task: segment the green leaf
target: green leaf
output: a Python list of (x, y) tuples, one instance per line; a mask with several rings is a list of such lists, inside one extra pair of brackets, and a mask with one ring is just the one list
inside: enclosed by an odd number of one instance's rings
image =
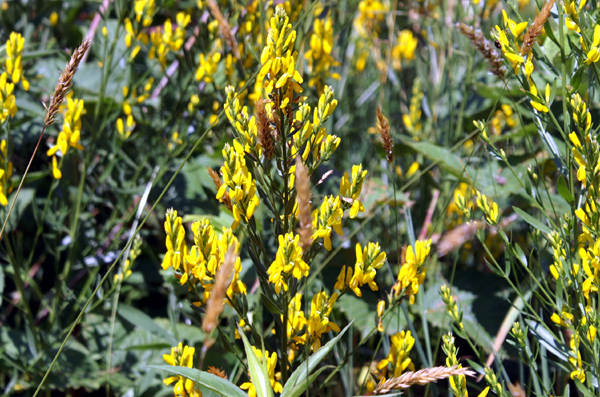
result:
[(248, 362), (248, 367), (253, 385), (254, 385), (258, 397), (273, 397), (273, 390), (270, 381), (266, 364), (266, 360), (264, 356), (262, 362), (257, 357), (243, 330), (238, 325), (238, 331), (241, 336), (243, 341)]
[(524, 320), (530, 329), (531, 332), (536, 338), (545, 348), (556, 356), (563, 361), (567, 361), (569, 357), (569, 353), (567, 347), (563, 344), (557, 341), (554, 335), (553, 335), (542, 325), (534, 321), (530, 320)]
[(174, 335), (153, 321), (153, 319), (141, 311), (125, 304), (120, 304), (117, 312), (124, 320), (134, 325), (146, 330), (151, 333), (162, 337), (169, 342), (173, 346), (177, 345), (178, 342)]
[(310, 383), (310, 379), (306, 382), (307, 377), (331, 350), (353, 323), (353, 320), (335, 337), (325, 345), (320, 348), (296, 369), (289, 378), (285, 385), (281, 394), (281, 397), (297, 396), (300, 394), (292, 394), (292, 392), (296, 393), (297, 388), (302, 393)]
[(565, 180), (561, 174), (558, 179), (557, 185), (557, 189), (561, 197), (571, 205), (573, 205), (575, 201), (575, 200)]
[[(305, 392), (306, 386), (312, 384), (315, 380), (324, 370), (328, 369), (335, 368), (334, 366), (323, 366), (315, 371), (314, 373), (309, 376), (307, 381), (302, 383), (298, 384), (291, 389), (288, 394), (285, 395), (285, 397), (299, 397)], [(282, 397), (284, 396), (282, 393)]]
[(586, 397), (594, 397), (594, 395), (578, 378), (574, 379), (577, 389)]
[(261, 298), (266, 307), (269, 311), (270, 312), (277, 315), (283, 315), (283, 313), (280, 308), (278, 308), (274, 302), (265, 294), (261, 292)]
[(552, 230), (547, 226), (540, 221), (534, 218), (530, 215), (528, 214), (524, 211), (517, 207), (513, 206), (513, 210), (524, 220), (532, 226), (538, 229), (544, 233), (547, 234), (551, 233)]
[(185, 377), (206, 388), (223, 396), (230, 397), (248, 397), (247, 394), (229, 380), (221, 378), (215, 375), (193, 368), (181, 367), (166, 365), (151, 365), (147, 367), (150, 368), (161, 370)]

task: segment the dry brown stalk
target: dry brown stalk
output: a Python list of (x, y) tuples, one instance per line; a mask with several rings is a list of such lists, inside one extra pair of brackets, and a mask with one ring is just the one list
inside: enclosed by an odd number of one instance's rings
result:
[(474, 237), (476, 232), (484, 227), (485, 224), (481, 221), (474, 221), (472, 222), (468, 222), (455, 227), (444, 234), (437, 245), (437, 251), (439, 258), (459, 248)]
[(535, 41), (542, 31), (544, 26), (550, 15), (550, 12), (556, 0), (549, 0), (540, 11), (540, 12), (535, 19), (530, 28), (525, 35), (524, 38), (523, 44), (521, 48), (521, 55), (524, 56), (528, 55)]
[(382, 113), (379, 107), (377, 109), (377, 127), (380, 134), (380, 138), (384, 149), (386, 154), (386, 158), (389, 164), (392, 165), (394, 160), (394, 152), (393, 154), (394, 144), (393, 139), (390, 132), (390, 126), (386, 117)]
[(373, 392), (374, 395), (384, 394), (396, 389), (407, 389), (414, 385), (423, 385), (453, 376), (459, 375), (474, 376), (476, 373), (468, 368), (449, 367), (439, 366), (438, 367), (426, 368), (413, 372), (407, 372), (395, 378), (392, 378), (384, 382), (379, 384)]
[(216, 327), (219, 315), (224, 311), (224, 298), (225, 300), (227, 290), (231, 282), (231, 278), (238, 255), (235, 244), (230, 246), (225, 256), (224, 261), (216, 275), (214, 285), (209, 299), (206, 305), (206, 311), (202, 325), (203, 332), (209, 333)]
[(489, 70), (494, 74), (500, 78), (503, 78), (506, 73), (506, 68), (504, 65), (502, 54), (494, 48), (493, 44), (485, 38), (481, 30), (468, 26), (463, 23), (457, 23), (456, 26), (464, 35), (468, 37), (478, 50), (489, 63)]
[(299, 155), (296, 160), (295, 184), (298, 207), (299, 227), (298, 233), (300, 236), (300, 244), (303, 252), (307, 252), (313, 241), (313, 229), (312, 218), (311, 197), (310, 178), (308, 174), (308, 171)]
[(258, 143), (262, 148), (266, 159), (271, 159), (274, 153), (274, 138), (273, 138), (271, 125), (265, 106), (265, 102), (261, 97), (255, 104), (255, 108), (256, 118), (258, 133)]
[[(218, 191), (219, 189), (223, 184), (223, 183), (218, 173), (208, 166), (207, 169)], [(227, 208), (232, 212), (233, 208), (229, 195), (226, 191), (225, 193), (221, 200), (225, 204)]]
[(45, 121), (44, 126), (48, 126), (54, 123), (56, 116), (65, 97), (72, 85), (75, 73), (84, 55), (88, 50), (91, 44), (91, 38), (89, 38), (84, 40), (80, 46), (75, 50), (60, 77), (58, 81), (53, 95), (48, 106), (45, 105), (46, 109)]
[(226, 20), (221, 12), (217, 3), (215, 0), (207, 0), (207, 4), (210, 11), (213, 16), (218, 23), (220, 28), (221, 34), (226, 42), (231, 47), (234, 57), (239, 60), (241, 59), (237, 42), (230, 26), (227, 20)]

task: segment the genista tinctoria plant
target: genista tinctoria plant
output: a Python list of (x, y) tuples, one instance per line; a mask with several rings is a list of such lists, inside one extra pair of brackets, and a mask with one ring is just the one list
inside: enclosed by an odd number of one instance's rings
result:
[[(239, 386), (251, 396), (286, 395), (297, 395), (298, 387), (306, 388), (323, 369), (315, 369), (316, 364), (328, 354), (344, 332), (334, 318), (336, 302), (343, 294), (352, 293), (360, 298), (366, 286), (374, 291), (379, 290), (375, 277), (386, 261), (386, 254), (377, 242), (356, 243), (356, 264), (343, 267), (332, 290), (323, 289), (316, 291), (308, 287), (309, 276), (320, 271), (317, 254), (333, 250), (337, 236), (342, 236), (344, 218), (353, 218), (365, 210), (360, 196), (368, 171), (359, 163), (342, 177), (339, 193), (316, 197), (311, 194), (310, 176), (334, 155), (341, 139), (327, 130), (326, 123), (336, 108), (338, 102), (331, 87), (323, 86), (321, 95), (315, 100), (302, 95), (304, 79), (296, 68), (299, 54), (295, 49), (296, 33), (284, 8), (278, 5), (270, 19), (266, 43), (261, 53), (256, 84), (261, 87), (261, 95), (253, 104), (254, 116), (233, 86), (225, 88), (224, 111), (234, 131), (234, 139), (222, 149), (223, 163), (218, 172), (208, 169), (217, 189), (216, 199), (234, 216), (231, 226), (216, 231), (207, 218), (191, 225), (193, 241), (187, 239), (187, 230), (176, 210), (168, 210), (165, 225), (167, 251), (162, 264), (164, 270), (172, 268), (180, 283), (188, 288), (190, 301), (205, 317), (206, 340), (198, 357), (201, 371), (204, 356), (218, 334), (231, 351), (239, 351), (239, 347), (225, 337), (228, 328), (215, 323), (225, 303), (237, 314), (235, 338), (242, 339), (245, 352), (237, 355), (248, 370), (248, 380)], [(194, 349), (181, 344), (164, 358), (172, 368), (160, 367), (178, 375), (165, 379), (165, 383), (174, 384), (175, 395), (196, 395), (201, 388), (226, 382), (204, 372), (180, 369), (194, 367)], [(415, 248), (409, 247), (397, 281), (390, 293), (392, 306), (404, 298), (413, 303), (426, 274), (424, 263), (429, 253), (430, 241), (419, 241)], [(401, 375), (405, 369), (415, 369), (408, 356), (414, 340), (409, 331), (392, 337), (394, 349), (402, 349), (400, 356), (393, 351), (378, 365), (381, 381)], [(258, 277), (258, 291), (261, 305), (250, 305), (248, 296), (251, 292), (240, 276), (243, 271), (240, 255), (249, 257)], [(311, 44), (308, 58), (311, 65), (322, 71), (328, 68), (321, 60), (329, 56), (330, 50)], [(314, 33), (327, 36), (329, 27), (326, 20)], [(383, 300), (379, 312), (380, 319), (389, 313)], [(309, 364), (305, 360), (312, 354), (319, 358)], [(310, 84), (320, 85), (316, 76)], [(268, 247), (268, 241), (274, 241), (275, 247)], [(447, 371), (435, 376), (448, 377)], [(226, 276), (226, 283), (218, 281)]]

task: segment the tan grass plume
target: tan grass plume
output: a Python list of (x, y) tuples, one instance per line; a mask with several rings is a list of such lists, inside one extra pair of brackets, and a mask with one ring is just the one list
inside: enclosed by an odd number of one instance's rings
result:
[(445, 233), (441, 238), (437, 245), (437, 252), (439, 257), (442, 257), (455, 250), (461, 247), (473, 238), (478, 230), (482, 229), (486, 225), (481, 221), (474, 221), (465, 223), (457, 226)]
[(45, 120), (44, 126), (48, 126), (54, 123), (56, 116), (65, 97), (72, 85), (75, 73), (83, 57), (88, 50), (91, 44), (91, 38), (87, 38), (82, 43), (73, 53), (70, 60), (61, 74), (57, 83), (54, 93), (51, 98), (49, 105), (44, 105), (46, 109)]
[(456, 25), (460, 32), (470, 39), (473, 44), (489, 63), (489, 69), (492, 73), (502, 79), (506, 73), (506, 68), (504, 65), (502, 54), (494, 48), (493, 44), (488, 40), (485, 37), (481, 30), (468, 26), (463, 23), (457, 23)]
[(206, 312), (203, 320), (202, 327), (203, 331), (208, 334), (217, 326), (219, 315), (224, 311), (224, 298), (225, 300), (227, 290), (231, 282), (231, 277), (233, 273), (238, 254), (236, 251), (235, 243), (228, 248), (224, 261), (216, 275), (214, 285), (209, 299), (206, 305)]
[(544, 26), (550, 15), (550, 12), (556, 0), (549, 0), (542, 8), (524, 37), (524, 40), (521, 49), (521, 55), (524, 56), (528, 55), (535, 41), (542, 31)]
[(394, 160), (394, 152), (393, 154), (394, 144), (393, 139), (390, 132), (390, 126), (386, 117), (382, 113), (380, 108), (378, 106), (377, 111), (377, 126), (380, 136), (381, 141), (386, 154), (386, 158), (389, 164), (392, 165)]
[(231, 48), (234, 56), (237, 60), (241, 59), (237, 42), (230, 26), (228, 22), (224, 17), (220, 10), (218, 5), (215, 0), (207, 0), (207, 4), (210, 11), (213, 16), (218, 23), (220, 28), (221, 33), (224, 39)]
[(296, 159), (295, 184), (298, 207), (299, 227), (298, 233), (300, 236), (300, 245), (305, 254), (312, 244), (313, 238), (312, 210), (311, 203), (311, 195), (310, 178), (308, 174), (308, 171), (299, 155)]
[(274, 153), (274, 138), (273, 138), (271, 125), (265, 106), (265, 101), (261, 98), (255, 103), (255, 107), (256, 121), (258, 133), (258, 143), (261, 147), (263, 149), (263, 153), (267, 159), (271, 159)]
[(426, 368), (413, 372), (406, 372), (398, 377), (392, 378), (378, 385), (372, 394), (376, 395), (389, 393), (391, 390), (400, 389), (407, 389), (414, 385), (423, 385), (453, 376), (459, 375), (474, 376), (476, 373), (468, 368), (449, 367), (439, 366), (438, 367)]
[[(208, 166), (207, 169), (216, 187), (216, 188), (218, 192), (219, 188), (223, 185), (223, 183), (218, 173)], [(225, 193), (221, 200), (226, 206), (231, 212), (233, 208), (229, 194), (226, 191)]]

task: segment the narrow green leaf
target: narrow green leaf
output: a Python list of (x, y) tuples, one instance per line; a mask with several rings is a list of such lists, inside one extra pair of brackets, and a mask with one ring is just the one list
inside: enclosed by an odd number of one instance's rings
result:
[(187, 378), (204, 387), (223, 396), (230, 397), (248, 397), (248, 395), (237, 386), (230, 381), (204, 371), (193, 368), (182, 367), (166, 365), (151, 365), (147, 367), (150, 368), (161, 370)]
[(574, 379), (576, 387), (585, 397), (594, 397), (594, 394), (590, 392), (586, 386), (578, 379), (576, 379), (578, 378)]
[(557, 182), (557, 188), (558, 192), (561, 196), (566, 201), (571, 205), (573, 205), (575, 201), (575, 200), (569, 189), (567, 184), (565, 180), (562, 175), (560, 175)]
[(528, 267), (528, 262), (527, 257), (520, 246), (516, 243), (512, 245), (514, 249), (516, 255), (520, 262), (526, 267)]
[(308, 377), (308, 380), (301, 383), (292, 388), (284, 397), (299, 397), (305, 392), (306, 386), (312, 384), (315, 380), (324, 370), (328, 369), (335, 368), (334, 366), (323, 366), (315, 371), (315, 372)]
[(263, 356), (262, 364), (256, 355), (251, 345), (242, 329), (238, 325), (238, 331), (241, 336), (243, 341), (248, 362), (248, 367), (252, 382), (256, 390), (258, 397), (273, 397), (273, 391), (266, 366), (266, 361)]
[(125, 304), (119, 304), (117, 312), (122, 319), (151, 333), (164, 338), (166, 340), (173, 346), (177, 345), (178, 342), (174, 335), (153, 321), (152, 318), (141, 311)]
[(353, 323), (353, 321), (345, 327), (340, 333), (325, 345), (320, 348), (296, 369), (289, 378), (285, 385), (281, 394), (281, 397), (286, 397), (293, 396), (292, 390), (296, 390), (296, 386), (300, 387), (303, 392), (306, 388), (307, 384), (305, 381), (307, 377), (331, 350)]
[(528, 214), (524, 211), (517, 207), (513, 206), (513, 210), (524, 220), (532, 226), (538, 229), (544, 233), (547, 234), (551, 233), (552, 230), (547, 226), (540, 221), (534, 218), (530, 215)]
[(536, 338), (546, 349), (552, 353), (558, 358), (563, 361), (567, 361), (569, 357), (569, 353), (567, 347), (563, 344), (558, 342), (554, 336), (542, 325), (534, 321), (530, 320), (524, 320), (530, 329), (531, 332)]
[(265, 294), (261, 292), (261, 298), (266, 307), (269, 311), (270, 312), (277, 315), (283, 315), (283, 313), (280, 308), (278, 308), (274, 302)]

